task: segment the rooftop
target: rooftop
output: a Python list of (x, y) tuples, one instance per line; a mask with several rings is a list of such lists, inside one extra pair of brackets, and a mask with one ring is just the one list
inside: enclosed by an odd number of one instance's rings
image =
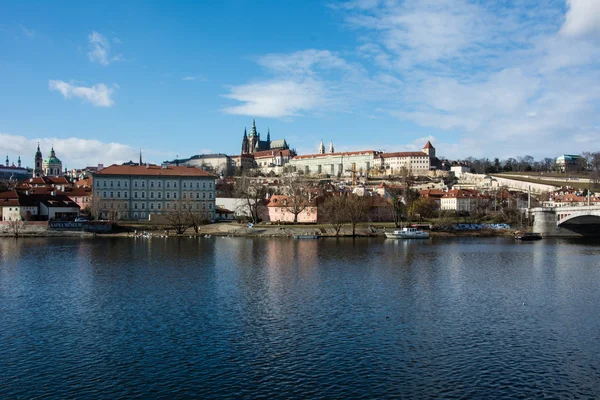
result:
[(152, 165), (147, 165), (137, 166), (125, 165), (111, 165), (93, 174), (96, 176), (131, 175), (138, 176), (176, 176), (199, 177), (209, 177), (216, 178), (216, 176), (198, 168), (186, 166), (164, 166)]

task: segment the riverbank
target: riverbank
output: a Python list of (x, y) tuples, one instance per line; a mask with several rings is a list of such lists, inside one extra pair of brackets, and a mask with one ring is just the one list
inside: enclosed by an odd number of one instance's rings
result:
[[(337, 235), (332, 226), (322, 225), (257, 225), (250, 227), (244, 224), (228, 223), (217, 223), (200, 226), (197, 234), (191, 227), (182, 235), (175, 234), (173, 230), (167, 227), (158, 225), (122, 225), (116, 228), (121, 231), (97, 235), (99, 237), (133, 237), (137, 236), (168, 237), (195, 236), (252, 237), (293, 237), (299, 235), (306, 235), (324, 237), (353, 237), (351, 226), (343, 226)], [(482, 230), (465, 230), (443, 231), (433, 230), (429, 232), (432, 237), (481, 237), (514, 236), (514, 230), (505, 230), (486, 229)], [(19, 233), (19, 237), (77, 237), (90, 238), (97, 236), (93, 233), (76, 231), (40, 229), (39, 227), (26, 227)], [(369, 224), (360, 224), (356, 228), (354, 237), (384, 237), (386, 232), (396, 229), (392, 226), (385, 226)], [(0, 237), (14, 237), (11, 231), (1, 231)]]

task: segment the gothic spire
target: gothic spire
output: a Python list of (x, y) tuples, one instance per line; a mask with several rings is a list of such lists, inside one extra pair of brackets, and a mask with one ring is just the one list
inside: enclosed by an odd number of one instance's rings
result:
[(318, 153), (321, 154), (325, 154), (325, 148), (323, 142), (322, 138), (318, 149)]
[(257, 136), (257, 131), (255, 123), (255, 122), (254, 118), (253, 120), (250, 136)]
[(270, 135), (270, 128), (268, 128), (267, 137), (267, 142), (269, 143), (271, 142)]
[(140, 147), (139, 165), (141, 165), (139, 166), (143, 165), (142, 155), (142, 151)]
[(329, 149), (329, 153), (334, 153), (334, 148), (333, 143), (334, 142), (330, 141)]

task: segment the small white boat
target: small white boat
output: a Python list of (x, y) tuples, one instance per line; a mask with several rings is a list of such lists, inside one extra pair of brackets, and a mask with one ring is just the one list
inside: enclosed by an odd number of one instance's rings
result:
[(419, 230), (415, 228), (409, 228), (403, 228), (398, 230), (394, 230), (392, 233), (386, 232), (385, 234), (387, 238), (396, 239), (424, 239), (429, 238), (429, 232)]

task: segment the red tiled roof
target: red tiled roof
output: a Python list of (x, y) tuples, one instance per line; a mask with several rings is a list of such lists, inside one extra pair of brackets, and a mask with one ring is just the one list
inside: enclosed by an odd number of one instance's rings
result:
[(433, 147), (432, 145), (429, 140), (424, 147), (424, 149), (434, 148)]
[(395, 152), (391, 153), (382, 153), (381, 156), (382, 158), (403, 157), (428, 157), (427, 153), (421, 152)]
[(272, 157), (275, 156), (291, 156), (291, 151), (289, 150), (264, 150), (266, 151), (262, 151), (253, 153), (254, 158)]
[(66, 178), (62, 177), (44, 177), (45, 180), (47, 180), (47, 182), (55, 184), (68, 184), (70, 183)]
[(137, 165), (133, 166), (127, 165), (112, 165), (95, 173), (94, 176), (115, 175), (160, 176), (168, 176), (211, 177), (216, 178), (216, 176), (198, 168), (185, 166), (173, 166), (143, 165), (141, 166)]
[(474, 190), (464, 189), (454, 189), (444, 193), (443, 198), (487, 198), (487, 196), (483, 195), (480, 193)]

